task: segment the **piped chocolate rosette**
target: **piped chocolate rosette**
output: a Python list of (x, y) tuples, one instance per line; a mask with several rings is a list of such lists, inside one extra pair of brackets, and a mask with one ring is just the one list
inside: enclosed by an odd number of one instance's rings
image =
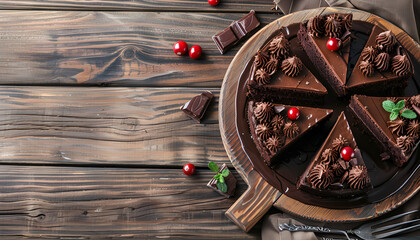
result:
[(316, 16), (310, 19), (307, 23), (307, 28), (309, 32), (313, 37), (320, 38), (326, 36), (330, 38), (335, 38), (340, 39), (343, 45), (350, 43), (350, 39), (351, 33), (350, 33), (352, 26), (353, 18), (352, 20), (353, 14), (331, 14), (324, 16)]

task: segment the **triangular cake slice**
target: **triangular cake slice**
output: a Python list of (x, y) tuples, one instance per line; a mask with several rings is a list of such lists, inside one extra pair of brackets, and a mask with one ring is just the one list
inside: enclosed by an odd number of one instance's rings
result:
[[(381, 156), (383, 160), (391, 158), (397, 166), (401, 167), (408, 161), (418, 146), (420, 141), (420, 95), (412, 97), (389, 98), (383, 97), (371, 97), (360, 95), (354, 95), (351, 99), (349, 107), (355, 118), (359, 123), (373, 138), (383, 149), (384, 153)], [(394, 104), (385, 104), (391, 107), (395, 105), (394, 109), (400, 107), (399, 113), (396, 109), (396, 118), (391, 121), (391, 109), (385, 110), (384, 105), (384, 101), (390, 101)], [(411, 109), (411, 118), (406, 114), (402, 112), (410, 112)], [(403, 99), (406, 104), (397, 104)]]
[[(352, 24), (352, 14), (329, 14), (331, 15), (319, 16), (312, 17), (307, 23), (302, 23), (298, 35), (299, 40), (307, 54), (309, 58), (317, 68), (322, 77), (329, 83), (339, 97), (346, 95), (345, 89), (348, 61), (349, 61), (350, 45), (350, 32)], [(342, 45), (338, 51), (332, 51), (327, 48), (327, 42), (332, 37), (341, 39)]]
[(248, 87), (251, 98), (257, 101), (265, 100), (286, 103), (293, 103), (297, 101), (300, 103), (313, 103), (315, 98), (315, 103), (322, 103), (324, 97), (327, 93), (327, 89), (322, 85), (307, 67), (305, 61), (307, 57), (300, 44), (297, 37), (297, 24), (295, 27), (291, 26), (280, 29), (258, 52), (254, 57), (248, 80)]
[(391, 31), (388, 31), (377, 25), (375, 25), (358, 60), (352, 73), (347, 81), (347, 88), (350, 93), (364, 94), (382, 96), (389, 94), (398, 94), (404, 90), (408, 83), (408, 79), (414, 74), (411, 60), (405, 49), (400, 45)]
[(295, 107), (299, 112), (299, 117), (295, 120), (290, 120), (287, 113), (293, 106), (287, 105), (275, 104), (268, 102), (258, 102), (250, 101), (248, 104), (248, 120), (252, 137), (261, 155), (268, 166), (273, 166), (277, 160), (277, 156), (305, 134), (311, 129), (328, 119), (333, 111), (329, 109), (314, 108), (297, 106)]
[[(322, 196), (339, 197), (358, 195), (362, 194), (372, 187), (368, 173), (360, 151), (354, 138), (344, 112), (342, 112), (339, 117), (329, 135), (301, 177), (297, 185), (299, 189), (311, 192)], [(341, 152), (343, 149), (349, 147), (354, 151), (354, 155), (347, 159), (342, 157)]]

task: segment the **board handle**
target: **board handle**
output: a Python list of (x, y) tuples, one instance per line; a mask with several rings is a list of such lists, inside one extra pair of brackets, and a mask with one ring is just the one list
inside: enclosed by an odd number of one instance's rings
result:
[(252, 170), (248, 176), (249, 182), (248, 188), (236, 202), (226, 211), (225, 215), (243, 230), (247, 232), (257, 223), (272, 206), (275, 201), (281, 196), (280, 192), (265, 181), (259, 174)]

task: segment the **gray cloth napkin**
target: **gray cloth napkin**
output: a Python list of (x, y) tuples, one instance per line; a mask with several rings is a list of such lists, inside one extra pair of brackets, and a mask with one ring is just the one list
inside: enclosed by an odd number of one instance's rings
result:
[(420, 0), (274, 0), (274, 2), (283, 13), (286, 14), (301, 10), (328, 6), (335, 7), (342, 7), (353, 8), (369, 12), (379, 16), (391, 22), (406, 31), (414, 40), (419, 41), (420, 25)]
[(262, 240), (317, 240), (317, 238), (313, 232), (298, 232), (280, 231), (278, 227), (280, 223), (281, 224), (286, 223), (299, 225), (303, 224), (291, 218), (287, 215), (282, 213), (277, 213), (279, 214), (274, 214), (270, 215), (264, 220), (262, 228)]

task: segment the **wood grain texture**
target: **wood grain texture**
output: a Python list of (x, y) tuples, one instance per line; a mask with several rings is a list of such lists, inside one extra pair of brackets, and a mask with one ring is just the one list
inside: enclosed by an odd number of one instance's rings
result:
[[(283, 26), (309, 19), (311, 17), (322, 13), (341, 12), (345, 13), (352, 12), (354, 20), (376, 21), (387, 26), (391, 26), (386, 21), (365, 12), (340, 8), (318, 8), (320, 9), (309, 10), (287, 15), (275, 21), (262, 29), (248, 40), (246, 44), (241, 48), (233, 60), (226, 73), (222, 87), (219, 105), (219, 114), (220, 128), (223, 142), (226, 150), (233, 165), (244, 178), (250, 189), (257, 189), (246, 193), (248, 198), (252, 198), (252, 193), (255, 198), (259, 195), (258, 187), (253, 184), (262, 185), (259, 181), (262, 178), (252, 173), (255, 172), (243, 150), (236, 131), (235, 120), (234, 115), (235, 111), (236, 95), (238, 79), (245, 65), (261, 46), (266, 39), (276, 30)], [(274, 206), (282, 210), (302, 217), (320, 221), (358, 221), (373, 218), (383, 214), (399, 206), (412, 197), (420, 188), (419, 177), (414, 177), (401, 191), (384, 201), (357, 209), (339, 210), (334, 210), (322, 208), (315, 206), (303, 204), (282, 194), (277, 200)], [(235, 219), (235, 221), (240, 227), (247, 226), (247, 229), (251, 228), (253, 220), (258, 215), (254, 214), (249, 214), (243, 211), (265, 211), (265, 204), (273, 199), (270, 195), (268, 198), (253, 202), (251, 206), (241, 206), (241, 197), (238, 201), (232, 208), (228, 210), (229, 215), (240, 216), (244, 216), (240, 219)], [(420, 49), (418, 45), (402, 31), (394, 30), (395, 26), (393, 26), (393, 31), (397, 32), (396, 36), (401, 43), (408, 49), (412, 50), (418, 62), (420, 60)], [(415, 173), (420, 175), (420, 170)], [(264, 192), (269, 190), (264, 188)]]
[(246, 12), (252, 9), (259, 12), (271, 12), (273, 5), (272, 1), (235, 0), (221, 0), (218, 6), (210, 6), (206, 0), (155, 0), (151, 1), (143, 0), (92, 0), (88, 1), (72, 0), (20, 0), (18, 1), (0, 1), (0, 9), (21, 9), (25, 10), (32, 9), (82, 10), (113, 10), (136, 11), (160, 11), (164, 10), (169, 11), (191, 11), (222, 12)]
[[(21, 238), (38, 239), (165, 239), (258, 239), (260, 234), (257, 230), (247, 235), (224, 216), (224, 212), (236, 199), (226, 199), (205, 186), (214, 174), (209, 170), (201, 170), (193, 177), (185, 176), (180, 169), (135, 169), (113, 168), (93, 168), (22, 166), (11, 166), (3, 165), (0, 170), (0, 239), (17, 239)], [(238, 196), (246, 189), (243, 182), (236, 173), (238, 180)]]
[[(0, 11), (0, 76), (0, 84), (25, 85), (99, 85), (155, 87), (153, 86), (220, 87), (225, 71), (240, 46), (234, 48), (224, 55), (220, 54), (211, 38), (215, 34), (226, 28), (232, 21), (240, 19), (244, 13), (201, 13), (161, 12), (102, 12), (80, 11), (30, 11)], [(191, 59), (187, 56), (178, 57), (172, 50), (173, 44), (180, 40), (186, 41), (191, 46), (197, 44), (203, 48), (203, 56), (198, 60)], [(263, 25), (277, 19), (278, 15), (268, 14), (257, 14)]]
[[(73, 87), (6, 87), (2, 86), (0, 90), (0, 163), (23, 164), (100, 164), (150, 166), (181, 166), (189, 162), (199, 167), (206, 167), (209, 161), (231, 165), (224, 150), (218, 128), (218, 89), (166, 88), (107, 88), (91, 87), (87, 88)], [(179, 108), (194, 96), (205, 90), (211, 90), (215, 96), (201, 124), (195, 122), (182, 112)]]

